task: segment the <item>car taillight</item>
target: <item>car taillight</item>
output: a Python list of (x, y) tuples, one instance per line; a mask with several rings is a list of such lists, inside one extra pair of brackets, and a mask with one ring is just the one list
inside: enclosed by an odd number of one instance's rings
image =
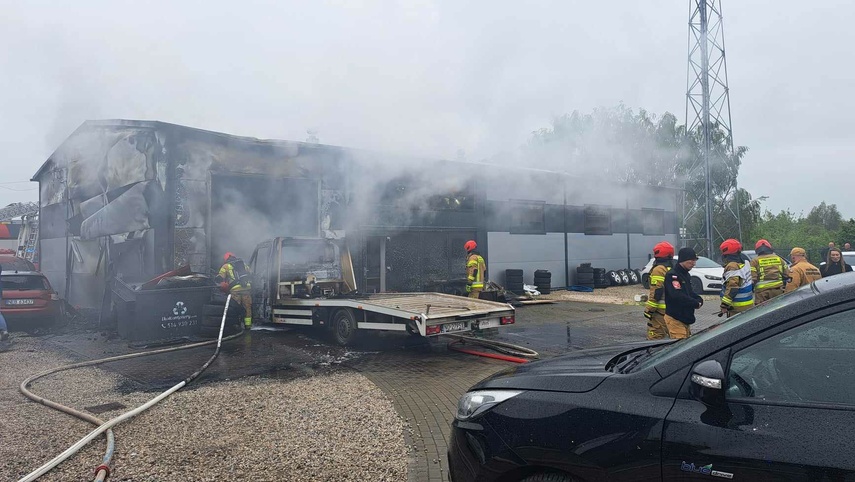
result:
[(441, 325), (435, 325), (433, 326), (429, 326), (425, 327), (425, 333), (426, 335), (430, 335), (439, 334), (441, 330)]
[(515, 316), (504, 316), (506, 317), (501, 317), (500, 321), (501, 325), (514, 324), (515, 322)]

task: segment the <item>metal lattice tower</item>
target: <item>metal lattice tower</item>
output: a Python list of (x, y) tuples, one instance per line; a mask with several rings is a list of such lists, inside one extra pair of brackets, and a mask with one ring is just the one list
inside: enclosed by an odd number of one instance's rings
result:
[(735, 236), (741, 239), (741, 225), (739, 217), (738, 191), (735, 175), (730, 186), (713, 185), (711, 170), (727, 169), (722, 157), (734, 153), (721, 4), (721, 0), (689, 0), (688, 71), (687, 77), (686, 116), (687, 135), (697, 135), (700, 146), (699, 154), (687, 171), (687, 187), (685, 192), (682, 234), (685, 238), (685, 244), (710, 257), (718, 252), (716, 248), (724, 238)]

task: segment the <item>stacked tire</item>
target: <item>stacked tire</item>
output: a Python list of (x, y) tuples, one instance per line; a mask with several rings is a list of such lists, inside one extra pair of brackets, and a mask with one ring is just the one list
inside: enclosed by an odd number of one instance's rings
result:
[(534, 274), (534, 283), (538, 291), (542, 294), (551, 294), (551, 272), (547, 270), (536, 270)]
[(598, 289), (605, 288), (609, 287), (611, 284), (609, 278), (608, 278), (606, 269), (602, 268), (593, 268), (594, 280), (594, 287)]
[(519, 295), (524, 294), (523, 271), (522, 269), (505, 269), (505, 289)]
[(592, 268), (591, 263), (583, 263), (578, 267), (576, 269), (576, 285), (588, 287), (593, 289), (595, 287), (594, 276), (594, 268)]
[[(203, 306), (203, 316), (200, 323), (199, 336), (203, 338), (214, 338), (218, 337), (223, 314), (225, 307), (225, 299), (216, 298)], [(240, 304), (233, 300), (230, 303), (223, 330), (223, 336), (229, 336), (239, 332), (242, 326), (245, 311)]]

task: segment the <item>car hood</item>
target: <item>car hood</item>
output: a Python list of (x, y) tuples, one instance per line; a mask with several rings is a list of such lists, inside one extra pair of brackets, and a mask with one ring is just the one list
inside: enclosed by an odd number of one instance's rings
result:
[[(546, 360), (522, 364), (499, 372), (481, 381), (469, 390), (487, 389), (547, 390), (579, 393), (592, 390), (614, 373), (605, 369), (606, 364), (618, 355), (662, 344), (664, 341), (643, 341), (581, 350)], [(666, 343), (674, 340), (665, 340)]]

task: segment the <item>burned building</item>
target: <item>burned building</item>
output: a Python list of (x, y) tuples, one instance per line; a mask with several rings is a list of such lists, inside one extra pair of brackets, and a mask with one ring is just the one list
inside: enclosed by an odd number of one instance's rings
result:
[(662, 239), (677, 241), (677, 191), (656, 191), (637, 186), (605, 186), (558, 173), (406, 157), (318, 144), (239, 137), (160, 122), (117, 120), (85, 122), (56, 150), (32, 178), (40, 183), (40, 238), (41, 268), (58, 291), (74, 305), (96, 309), (107, 302), (111, 277), (139, 282), (188, 263), (194, 272), (213, 273), (221, 265), (223, 252), (231, 251), (248, 260), (256, 244), (273, 236), (317, 237), (329, 232), (345, 234), (352, 254), (358, 286), (364, 291), (419, 291), (437, 280), (463, 277), (464, 241), (475, 238), (487, 260), (490, 277), (499, 281), (505, 268), (523, 268), (529, 283), (535, 269), (551, 269), (554, 287), (573, 283), (573, 268), (583, 261), (611, 269), (643, 266), (651, 246)]

